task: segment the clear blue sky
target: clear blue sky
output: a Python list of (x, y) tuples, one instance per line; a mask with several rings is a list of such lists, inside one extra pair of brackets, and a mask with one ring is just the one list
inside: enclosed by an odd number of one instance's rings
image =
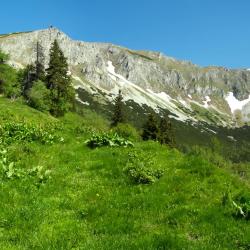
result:
[(0, 33), (31, 30), (46, 28), (51, 24), (57, 27), (75, 39), (87, 41), (109, 42), (135, 49), (142, 49), (160, 51), (167, 55), (191, 61), (202, 66), (211, 65), (217, 65), (235, 68), (250, 67), (250, 0), (13, 0), (1, 1), (1, 16)]

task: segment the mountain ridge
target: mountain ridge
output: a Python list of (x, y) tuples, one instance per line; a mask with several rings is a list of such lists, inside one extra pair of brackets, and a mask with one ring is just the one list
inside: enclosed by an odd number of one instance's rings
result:
[[(119, 89), (122, 89), (125, 101), (133, 100), (141, 106), (149, 106), (159, 113), (163, 108), (171, 112), (170, 117), (182, 121), (206, 122), (220, 126), (240, 126), (250, 121), (250, 103), (248, 99), (250, 91), (250, 71), (243, 69), (231, 69), (213, 66), (201, 67), (190, 62), (177, 60), (160, 52), (142, 51), (131, 50), (124, 47), (107, 43), (86, 42), (73, 40), (64, 33), (56, 28), (51, 28), (24, 33), (14, 33), (6, 35), (0, 35), (0, 48), (10, 55), (10, 65), (19, 68), (34, 62), (36, 57), (35, 49), (37, 41), (41, 44), (45, 57), (45, 64), (48, 63), (49, 48), (54, 39), (57, 39), (68, 60), (74, 84), (77, 90), (82, 89), (96, 95), (96, 99), (104, 100), (104, 103), (112, 102)], [(85, 100), (79, 100), (85, 106)], [(244, 105), (239, 105), (240, 101), (244, 101)], [(227, 99), (230, 95), (231, 104)]]

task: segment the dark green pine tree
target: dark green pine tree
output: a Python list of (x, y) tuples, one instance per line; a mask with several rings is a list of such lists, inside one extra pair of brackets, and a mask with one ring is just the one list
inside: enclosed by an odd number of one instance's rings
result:
[(67, 60), (59, 46), (59, 45), (56, 39), (52, 45), (50, 51), (50, 57), (49, 66), (47, 70), (46, 69), (47, 75), (47, 86), (50, 90), (51, 102), (51, 109), (50, 111), (52, 115), (57, 116), (63, 116), (72, 106), (75, 94), (74, 89), (71, 83), (71, 78), (68, 72), (68, 65)]
[(148, 116), (147, 120), (143, 128), (142, 139), (145, 140), (157, 140), (158, 136), (158, 132), (159, 130), (158, 128), (156, 119), (154, 114), (152, 113), (151, 112)]
[(122, 103), (123, 98), (121, 90), (120, 89), (118, 95), (115, 99), (114, 112), (113, 114), (111, 126), (114, 127), (118, 125), (119, 123), (123, 123), (125, 120), (123, 110), (123, 101)]
[(171, 121), (165, 116), (161, 118), (159, 129), (159, 133), (158, 138), (161, 144), (165, 144), (170, 146), (171, 147), (175, 147), (176, 145), (175, 136)]

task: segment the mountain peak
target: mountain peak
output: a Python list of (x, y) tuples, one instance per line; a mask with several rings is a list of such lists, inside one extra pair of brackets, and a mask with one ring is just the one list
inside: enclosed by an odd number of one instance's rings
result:
[[(10, 60), (13, 65), (22, 66), (33, 63), (36, 59), (36, 46), (38, 41), (41, 45), (45, 58), (45, 67), (48, 63), (50, 46), (56, 38), (68, 61), (71, 73), (76, 87), (79, 91), (83, 89), (91, 93), (98, 93), (98, 99), (106, 102), (112, 102), (114, 96), (122, 89), (125, 101), (133, 101), (142, 107), (146, 105), (152, 108), (157, 112), (161, 110), (167, 110), (171, 113), (170, 117), (184, 122), (188, 121), (195, 122), (201, 121), (221, 125), (233, 125), (235, 117), (232, 113), (231, 104), (227, 100), (228, 93), (233, 93), (235, 98), (245, 104), (250, 92), (250, 71), (246, 70), (225, 70), (224, 68), (212, 67), (202, 68), (189, 62), (181, 61), (166, 56), (160, 53), (147, 51), (136, 51), (106, 43), (91, 43), (75, 41), (70, 38), (63, 32), (55, 27), (49, 27), (46, 29), (30, 32), (20, 33), (14, 33), (0, 37), (0, 48), (10, 55)], [(250, 121), (250, 105), (245, 105), (241, 106), (240, 115), (243, 122)], [(237, 109), (237, 119), (239, 118)]]

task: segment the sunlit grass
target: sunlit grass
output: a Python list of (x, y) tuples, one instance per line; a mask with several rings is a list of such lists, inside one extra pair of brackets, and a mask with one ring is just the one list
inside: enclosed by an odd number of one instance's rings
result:
[[(104, 147), (91, 150), (84, 144), (85, 140), (91, 136), (93, 130), (108, 130), (108, 122), (93, 113), (88, 112), (82, 117), (72, 114), (58, 120), (19, 104), (0, 99), (0, 109), (7, 108), (5, 114), (0, 116), (0, 120), (14, 121), (16, 119), (39, 124), (54, 121), (60, 124), (58, 132), (66, 140), (49, 145), (44, 145), (38, 142), (21, 144), (16, 142), (9, 146), (9, 157), (20, 169), (29, 169), (35, 166), (43, 166), (46, 170), (50, 170), (50, 179), (44, 183), (38, 185), (36, 178), (20, 178), (8, 179), (0, 177), (0, 249), (198, 249), (249, 249), (250, 239), (250, 225), (248, 220), (233, 217), (230, 208), (222, 205), (222, 197), (229, 189), (233, 196), (244, 191), (250, 191), (246, 184), (237, 177), (229, 174), (226, 169), (221, 169), (199, 156), (185, 155), (154, 142), (135, 142), (134, 148), (116, 148)], [(149, 185), (140, 185), (133, 183), (124, 170), (131, 154), (137, 152), (143, 162), (143, 156), (149, 156), (152, 163), (151, 168), (164, 170), (164, 174), (160, 179)]]

